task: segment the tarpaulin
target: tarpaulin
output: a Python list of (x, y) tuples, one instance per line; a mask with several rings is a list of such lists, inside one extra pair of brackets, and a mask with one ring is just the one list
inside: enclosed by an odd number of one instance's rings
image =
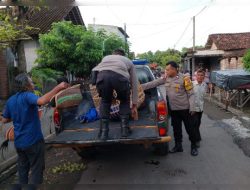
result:
[(213, 71), (211, 72), (210, 81), (220, 88), (227, 90), (231, 90), (239, 88), (244, 85), (249, 84), (250, 84), (250, 72), (247, 71), (242, 69), (232, 69), (230, 70), (225, 70)]

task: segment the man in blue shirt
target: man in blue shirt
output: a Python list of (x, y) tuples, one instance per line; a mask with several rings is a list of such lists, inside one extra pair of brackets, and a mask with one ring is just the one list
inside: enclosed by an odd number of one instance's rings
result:
[[(17, 93), (9, 98), (7, 102), (3, 115), (3, 123), (11, 122), (12, 120), (14, 127), (14, 134), (15, 140), (14, 142), (18, 157), (17, 165), (18, 167), (19, 183), (22, 184), (40, 184), (43, 182), (43, 172), (45, 165), (45, 161), (44, 157), (45, 147), (43, 135), (41, 129), (41, 125), (38, 114), (38, 106), (48, 103), (55, 94), (69, 86), (67, 83), (63, 82), (58, 85), (52, 90), (41, 97), (36, 96), (33, 92), (34, 88), (34, 85), (31, 79), (28, 75), (23, 73), (18, 75), (15, 79), (17, 89)], [(29, 172), (31, 169), (31, 175), (29, 181)]]

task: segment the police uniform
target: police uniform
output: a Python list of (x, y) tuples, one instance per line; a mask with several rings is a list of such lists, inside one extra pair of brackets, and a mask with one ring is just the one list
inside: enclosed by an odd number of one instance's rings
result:
[(104, 57), (102, 61), (92, 70), (94, 71), (98, 71), (96, 85), (99, 95), (101, 98), (100, 113), (101, 119), (100, 132), (98, 137), (105, 141), (108, 137), (109, 126), (110, 110), (113, 94), (113, 90), (115, 90), (117, 94), (117, 97), (120, 101), (120, 106), (119, 108), (121, 120), (121, 127), (122, 129), (121, 136), (125, 138), (130, 130), (129, 127), (130, 101), (130, 88), (132, 92), (132, 103), (136, 106), (138, 102), (138, 79), (137, 79), (135, 66), (133, 64), (129, 59), (123, 56), (117, 55), (110, 55)]
[(168, 98), (171, 111), (171, 121), (173, 126), (175, 142), (177, 144), (181, 144), (182, 142), (182, 120), (184, 123), (184, 125), (187, 132), (189, 136), (189, 140), (191, 141), (192, 146), (195, 146), (196, 141), (196, 137), (195, 132), (192, 126), (191, 127), (190, 117), (190, 113), (191, 111), (195, 111), (194, 106), (194, 99), (193, 86), (190, 77), (184, 75), (178, 72), (177, 76), (173, 77), (169, 77), (165, 79), (164, 78), (160, 78), (150, 82), (142, 85), (144, 89), (144, 90), (156, 87), (156, 86), (163, 85), (164, 83), (166, 90), (166, 94)]
[(190, 122), (190, 112), (195, 110), (194, 109), (194, 96), (192, 83), (189, 77), (185, 76), (184, 75), (179, 73), (176, 77), (166, 79), (166, 81), (165, 85), (169, 102), (171, 109), (171, 116), (174, 133), (175, 142), (178, 143), (182, 143), (182, 120), (184, 123), (184, 125), (187, 132), (189, 136), (189, 138), (192, 144), (195, 144), (196, 140), (195, 134)]

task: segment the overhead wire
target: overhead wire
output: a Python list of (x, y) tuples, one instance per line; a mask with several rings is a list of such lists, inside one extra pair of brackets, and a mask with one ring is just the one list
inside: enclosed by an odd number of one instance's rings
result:
[(148, 34), (143, 36), (139, 36), (138, 38), (138, 36), (134, 38), (140, 39), (144, 38), (148, 38), (148, 37), (156, 35), (163, 32), (166, 32), (166, 30), (170, 30), (175, 28), (179, 25), (176, 24), (176, 25), (166, 28), (163, 29), (159, 31)]
[(138, 23), (142, 17), (144, 12), (145, 12), (145, 10), (148, 4), (149, 0), (146, 0), (146, 1), (139, 16), (137, 19), (136, 23)]
[[(213, 1), (214, 0), (211, 0), (209, 5), (205, 5), (194, 17), (192, 17), (192, 19), (191, 18), (187, 26), (184, 30), (180, 37), (174, 45), (174, 49), (175, 48), (177, 44), (178, 44), (185, 34), (191, 22), (193, 18), (201, 14), (202, 12), (210, 6)], [(190, 42), (189, 40), (188, 44)], [(192, 38), (193, 40), (193, 37)]]
[(113, 15), (120, 23), (124, 23), (120, 18), (113, 10), (109, 5), (108, 0), (105, 0), (105, 4), (107, 9), (110, 10), (110, 11)]
[(177, 44), (178, 44), (185, 34), (187, 30), (191, 23), (192, 19), (190, 19), (184, 30), (180, 36), (177, 41), (174, 45), (174, 49), (175, 48)]

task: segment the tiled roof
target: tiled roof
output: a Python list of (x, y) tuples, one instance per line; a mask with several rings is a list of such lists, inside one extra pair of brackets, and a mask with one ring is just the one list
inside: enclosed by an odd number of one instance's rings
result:
[(68, 7), (55, 7), (43, 8), (32, 15), (28, 20), (28, 25), (35, 28), (27, 32), (30, 35), (36, 35), (41, 33), (45, 33), (49, 31), (53, 22), (58, 22), (63, 20), (72, 21), (73, 24), (81, 25), (85, 26), (83, 21), (78, 7), (66, 6)]
[(231, 33), (217, 34), (213, 34), (209, 35), (208, 40), (206, 44), (206, 48), (209, 49), (210, 49), (213, 43), (215, 44), (218, 50), (233, 50), (242, 49), (246, 49), (250, 48), (250, 32), (245, 32), (247, 33)]

